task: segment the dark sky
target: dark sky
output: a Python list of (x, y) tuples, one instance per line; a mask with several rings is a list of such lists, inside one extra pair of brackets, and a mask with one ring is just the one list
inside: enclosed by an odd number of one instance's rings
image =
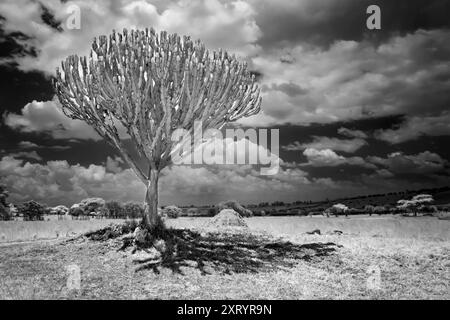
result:
[[(263, 90), (262, 112), (258, 115), (238, 122), (244, 128), (279, 128), (281, 169), (275, 176), (261, 176), (253, 166), (175, 166), (166, 170), (161, 181), (161, 203), (166, 204), (212, 203), (227, 199), (235, 199), (244, 202), (312, 200), (449, 185), (450, 85), (450, 1), (362, 1), (358, 0), (264, 1), (250, 0), (243, 2), (209, 0), (186, 2), (182, 5), (175, 1), (120, 1), (109, 3), (79, 2), (81, 29), (69, 30), (65, 24), (70, 13), (66, 4), (55, 1), (24, 1), (24, 5), (14, 1), (3, 1), (0, 5), (0, 108), (2, 116), (0, 127), (0, 178), (9, 188), (12, 201), (37, 200), (53, 205), (73, 203), (87, 197), (97, 196), (124, 201), (142, 201), (144, 187), (110, 147), (85, 124), (66, 118), (55, 103), (52, 82), (55, 68), (69, 54), (87, 54), (93, 37), (126, 27), (153, 27), (202, 39), (210, 49), (223, 48), (246, 60), (257, 75)], [(381, 30), (366, 29), (367, 5), (377, 4), (381, 10)]]

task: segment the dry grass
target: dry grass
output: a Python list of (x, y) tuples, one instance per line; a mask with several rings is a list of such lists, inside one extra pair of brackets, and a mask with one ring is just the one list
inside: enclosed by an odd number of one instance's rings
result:
[[(2, 257), (0, 265), (0, 298), (37, 299), (247, 299), (450, 299), (450, 241), (431, 237), (435, 231), (422, 229), (421, 237), (412, 238), (407, 236), (419, 227), (411, 227), (409, 222), (394, 224), (402, 237), (373, 236), (367, 235), (367, 229), (356, 232), (358, 227), (364, 226), (364, 221), (342, 227), (354, 232), (341, 235), (306, 235), (289, 229), (294, 222), (281, 218), (266, 218), (253, 218), (248, 220), (252, 229), (262, 228), (264, 219), (267, 231), (277, 234), (283, 234), (283, 241), (291, 241), (300, 256), (294, 256), (288, 252), (285, 256), (275, 255), (275, 261), (261, 256), (255, 258), (263, 259), (270, 268), (254, 264), (254, 268), (230, 269), (228, 273), (223, 271), (224, 266), (252, 258), (250, 254), (246, 258), (244, 250), (259, 248), (246, 245), (253, 242), (250, 238), (236, 246), (228, 245), (224, 239), (207, 239), (205, 235), (190, 244), (178, 258), (177, 269), (168, 264), (158, 268), (157, 272), (150, 270), (136, 271), (128, 253), (115, 251), (119, 245), (114, 239), (107, 242), (79, 241), (67, 243), (60, 240), (52, 242), (2, 246)], [(67, 276), (66, 266), (77, 264), (81, 270), (81, 289), (69, 291), (66, 286)], [(201, 219), (169, 220), (172, 225), (184, 226), (205, 223)], [(318, 254), (324, 243), (335, 243), (342, 246), (322, 255)], [(380, 286), (369, 286), (374, 275), (369, 270), (380, 270)], [(438, 228), (437, 235), (448, 227), (449, 221), (440, 221), (444, 226), (426, 220), (430, 226)], [(307, 225), (309, 230), (322, 222), (317, 221)], [(310, 248), (309, 259), (305, 259), (305, 248)], [(215, 247), (220, 247), (219, 254), (215, 254)], [(215, 266), (220, 261), (220, 270)], [(422, 220), (409, 219), (417, 223)], [(218, 257), (232, 257), (224, 260)], [(199, 259), (203, 260), (199, 269)], [(334, 217), (325, 220), (333, 221)], [(302, 222), (309, 221), (305, 217)]]
[(53, 239), (70, 237), (79, 234), (101, 228), (111, 223), (117, 223), (123, 221), (118, 219), (94, 219), (90, 220), (69, 220), (37, 221), (0, 221), (0, 243), (5, 242), (10, 242), (27, 241)]
[[(327, 218), (323, 217), (259, 217), (245, 218), (250, 230), (270, 232), (275, 235), (286, 235), (299, 234), (319, 228), (323, 233), (335, 230), (340, 230), (347, 234), (362, 236), (370, 236), (425, 239), (450, 240), (450, 220), (440, 220), (434, 217), (405, 217), (388, 215), (378, 216), (336, 217)], [(119, 219), (94, 219), (87, 220), (35, 221), (31, 222), (19, 221), (0, 221), (0, 243), (5, 242), (27, 241), (63, 238), (105, 227), (106, 225), (123, 221)], [(166, 220), (168, 225), (176, 228), (193, 227), (204, 227), (210, 218), (198, 217), (184, 218)]]
[[(33, 299), (211, 299), (418, 299), (450, 299), (450, 222), (431, 218), (409, 218), (381, 217), (362, 218), (259, 217), (246, 220), (251, 230), (283, 237), (284, 241), (292, 241), (292, 246), (284, 246), (282, 251), (266, 255), (253, 237), (239, 240), (233, 239), (214, 238), (203, 235), (192, 240), (175, 259), (175, 263), (166, 263), (155, 272), (147, 269), (137, 273), (128, 253), (115, 251), (119, 245), (114, 239), (107, 242), (82, 241), (68, 242), (60, 240), (9, 245), (2, 245), (2, 258), (0, 264), (0, 298)], [(22, 240), (34, 234), (39, 238), (50, 238), (57, 232), (63, 236), (92, 230), (110, 224), (108, 220), (84, 221), (8, 222), (1, 224), (0, 234), (8, 235), (8, 239)], [(81, 290), (69, 291), (66, 284), (68, 274), (66, 268), (73, 263), (81, 268)], [(181, 218), (167, 221), (169, 225), (176, 228), (201, 228), (206, 222), (206, 218)], [(325, 243), (335, 243), (343, 247), (335, 247), (324, 255), (319, 254)], [(376, 275), (372, 270), (380, 270), (380, 286), (371, 287), (370, 282)], [(322, 235), (306, 235), (305, 232), (320, 228)], [(337, 229), (343, 231), (343, 235), (333, 235), (328, 233)]]
[[(321, 230), (322, 234), (336, 230), (342, 231), (346, 234), (358, 236), (404, 238), (440, 240), (450, 241), (450, 221), (440, 220), (434, 217), (406, 217), (387, 215), (379, 216), (335, 217), (267, 217), (254, 217), (245, 219), (250, 229), (256, 231), (262, 231), (269, 232), (276, 236), (281, 235), (285, 236), (302, 234), (315, 229)], [(186, 226), (195, 227), (201, 227), (205, 225), (209, 218), (181, 218), (173, 220), (168, 220), (169, 224), (174, 227), (181, 228)]]

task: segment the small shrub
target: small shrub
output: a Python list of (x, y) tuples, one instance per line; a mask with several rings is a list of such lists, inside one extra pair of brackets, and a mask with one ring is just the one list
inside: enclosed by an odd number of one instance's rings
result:
[(12, 219), (12, 215), (11, 210), (10, 210), (6, 200), (9, 194), (5, 186), (0, 184), (0, 220), (7, 221), (5, 220), (10, 220)]
[(182, 215), (182, 210), (176, 206), (175, 205), (171, 205), (166, 207), (162, 210), (163, 214), (164, 215), (165, 215), (170, 218), (177, 218)]
[(9, 195), (8, 191), (6, 189), (5, 185), (1, 184), (0, 185), (0, 204), (1, 204), (5, 207), (7, 207), (7, 202), (6, 200)]
[(5, 221), (7, 221), (12, 219), (12, 215), (8, 207), (4, 206), (1, 202), (0, 205), (0, 220)]
[(105, 207), (106, 201), (101, 198), (86, 198), (88, 199), (83, 199), (79, 204), (82, 209), (83, 207), (84, 214), (91, 214), (91, 212), (96, 212), (100, 210), (100, 208)]
[(334, 214), (336, 216), (343, 214), (347, 215), (347, 213), (349, 209), (346, 205), (338, 203), (339, 204), (335, 204), (329, 208), (324, 211), (324, 212), (328, 217), (330, 214)]
[(364, 207), (364, 211), (371, 216), (374, 212), (374, 208), (376, 208), (372, 205), (367, 205)]
[(375, 206), (373, 210), (373, 213), (380, 215), (385, 213), (389, 211), (383, 206)]
[(72, 217), (76, 217), (83, 216), (84, 215), (84, 211), (82, 207), (78, 204), (73, 204), (69, 210), (69, 215), (74, 216)]
[(56, 215), (65, 215), (69, 213), (69, 208), (63, 205), (58, 205), (58, 206), (51, 208), (49, 208), (49, 214)]
[(365, 213), (365, 211), (363, 209), (351, 208), (348, 210), (348, 214), (351, 215), (356, 215)]
[(432, 205), (425, 205), (420, 207), (419, 206), (419, 211), (423, 213), (434, 213), (438, 212), (438, 210), (436, 206)]

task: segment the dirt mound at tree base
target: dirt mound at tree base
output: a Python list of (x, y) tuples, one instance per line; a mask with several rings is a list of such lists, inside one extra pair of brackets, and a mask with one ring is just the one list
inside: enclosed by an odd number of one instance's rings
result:
[(224, 229), (248, 229), (248, 226), (244, 219), (235, 211), (231, 209), (224, 209), (214, 217), (206, 224), (205, 228)]

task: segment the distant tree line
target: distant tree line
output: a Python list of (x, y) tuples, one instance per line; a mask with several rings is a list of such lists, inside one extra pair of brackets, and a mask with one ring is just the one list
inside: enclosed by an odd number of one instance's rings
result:
[[(315, 215), (333, 216), (366, 214), (370, 215), (395, 214), (411, 215), (426, 214), (432, 214), (438, 212), (448, 212), (450, 208), (444, 205), (437, 206), (432, 204), (434, 200), (432, 194), (449, 191), (450, 187), (431, 189), (422, 189), (431, 193), (414, 194), (409, 191), (395, 192), (382, 195), (373, 195), (378, 197), (388, 195), (396, 197), (387, 199), (390, 203), (378, 204), (382, 201), (364, 201), (358, 202), (346, 201), (340, 202), (327, 200), (322, 202), (302, 201), (296, 201), (288, 204), (282, 201), (268, 202), (244, 206), (233, 200), (224, 201), (216, 205), (190, 206), (179, 207), (172, 205), (159, 208), (159, 214), (171, 218), (176, 218), (180, 216), (214, 216), (222, 210), (229, 208), (235, 210), (243, 217), (256, 216), (269, 216), (294, 215), (298, 216)], [(0, 220), (11, 220), (19, 217), (26, 221), (36, 221), (43, 220), (46, 215), (56, 215), (62, 219), (70, 218), (75, 219), (105, 218), (112, 219), (134, 219), (142, 217), (144, 210), (142, 203), (129, 202), (123, 203), (116, 201), (106, 201), (101, 198), (87, 198), (69, 208), (63, 205), (51, 207), (33, 200), (27, 201), (15, 206), (7, 202), (8, 192), (5, 186), (0, 184)], [(370, 199), (374, 196), (361, 196), (363, 197), (344, 198), (348, 200), (357, 199)], [(411, 199), (401, 199), (397, 201), (399, 194)]]

